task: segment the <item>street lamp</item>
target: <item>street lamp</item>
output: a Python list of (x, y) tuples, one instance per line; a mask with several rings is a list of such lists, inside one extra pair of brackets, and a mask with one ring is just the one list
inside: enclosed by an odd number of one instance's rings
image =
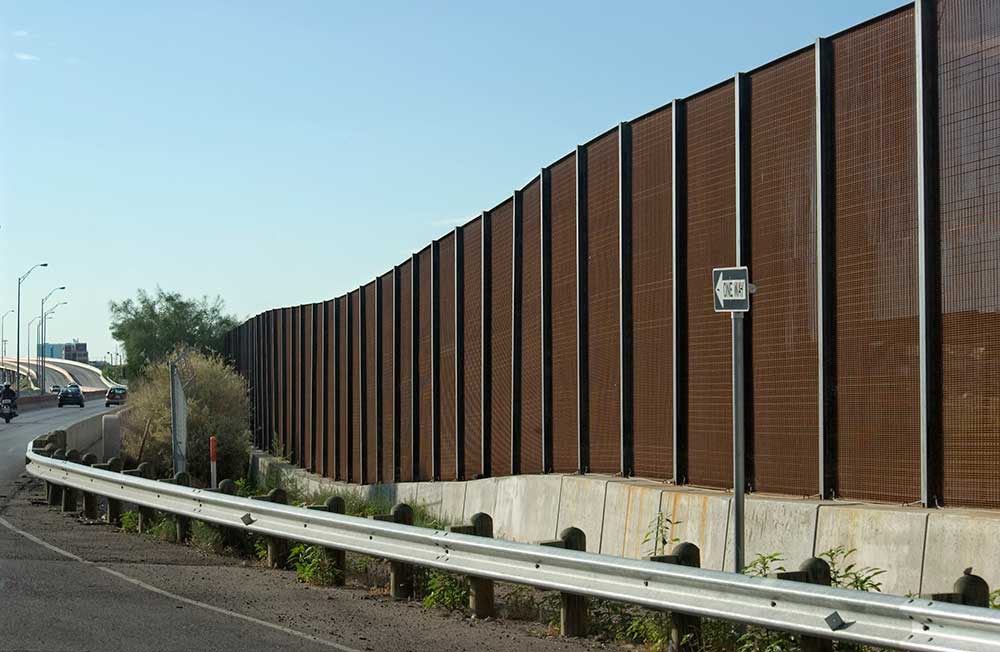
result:
[[(30, 320), (27, 325), (27, 357), (27, 361), (26, 366), (29, 371), (31, 369), (30, 344), (30, 337), (32, 325), (41, 320), (41, 316), (39, 315)], [(36, 370), (36, 381), (38, 377)], [(30, 385), (30, 375), (29, 377), (29, 387)], [(19, 365), (18, 368), (19, 371)]]
[(45, 331), (45, 302), (54, 293), (58, 291), (65, 290), (67, 286), (58, 286), (50, 291), (41, 301), (41, 308), (40, 312), (41, 318), (39, 343), (41, 354), (38, 358), (39, 370), (39, 376), (41, 379), (40, 387), (46, 388), (46, 373), (44, 365), (45, 355), (44, 349), (46, 332)]
[[(10, 309), (0, 317), (0, 357), (6, 364), (6, 340), (4, 334), (4, 323), (7, 316), (15, 312), (14, 309)], [(7, 372), (4, 369), (3, 373), (5, 377)]]
[[(29, 276), (32, 271), (38, 267), (48, 267), (48, 262), (36, 264), (18, 278), (17, 295), (17, 311), (16, 318), (17, 324), (15, 377), (19, 377), (20, 368), (19, 364), (20, 358), (20, 311), (21, 285), (24, 280)], [(19, 397), (20, 382), (15, 382), (17, 395)], [(30, 343), (29, 345), (29, 366), (30, 364)]]

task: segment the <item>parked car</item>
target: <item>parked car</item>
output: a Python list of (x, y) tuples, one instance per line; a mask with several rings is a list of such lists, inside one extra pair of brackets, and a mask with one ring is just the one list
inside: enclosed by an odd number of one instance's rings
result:
[(69, 385), (60, 391), (58, 398), (58, 407), (62, 407), (65, 405), (77, 405), (82, 408), (85, 407), (84, 395), (79, 386), (75, 385)]
[(61, 390), (61, 386), (57, 384), (53, 384), (52, 386), (51, 384), (50, 390), (49, 390), (51, 394), (59, 394)]
[(124, 387), (112, 387), (107, 390), (105, 403), (106, 407), (110, 407), (112, 405), (121, 405), (125, 403), (127, 398), (127, 389)]

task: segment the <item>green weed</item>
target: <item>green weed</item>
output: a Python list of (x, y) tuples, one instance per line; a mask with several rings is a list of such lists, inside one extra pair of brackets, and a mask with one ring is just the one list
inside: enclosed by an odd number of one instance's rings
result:
[(139, 515), (137, 511), (125, 511), (120, 516), (120, 526), (121, 530), (127, 533), (138, 533), (139, 527)]
[(305, 544), (297, 544), (291, 548), (288, 557), (288, 565), (294, 569), (300, 581), (320, 586), (330, 586), (334, 584), (338, 576), (338, 572), (333, 565), (326, 549), (320, 546)]
[(880, 592), (882, 584), (875, 579), (887, 571), (874, 567), (859, 567), (853, 563), (848, 563), (848, 558), (856, 552), (855, 548), (848, 549), (844, 546), (838, 546), (820, 554), (821, 558), (827, 561), (830, 567), (831, 583), (834, 586), (862, 591), (871, 591)]
[[(652, 542), (653, 546), (649, 556), (666, 555), (672, 543), (676, 543), (679, 539), (671, 536), (672, 528), (675, 524), (667, 515), (661, 512), (657, 512), (648, 529), (642, 541), (644, 545)], [(679, 520), (676, 524), (680, 524)]]
[(467, 579), (463, 576), (432, 569), (426, 574), (425, 587), (426, 592), (423, 602), (424, 606), (429, 608), (438, 607), (452, 611), (465, 609), (468, 605), (470, 589)]

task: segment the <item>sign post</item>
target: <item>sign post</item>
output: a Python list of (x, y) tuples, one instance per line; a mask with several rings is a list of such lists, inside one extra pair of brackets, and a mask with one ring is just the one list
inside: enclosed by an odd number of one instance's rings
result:
[(170, 379), (171, 423), (173, 465), (175, 474), (186, 471), (187, 416), (186, 401), (176, 360), (169, 363)]
[(730, 312), (732, 327), (732, 385), (734, 520), (734, 560), (736, 573), (742, 572), (745, 562), (744, 503), (746, 482), (745, 477), (745, 423), (744, 324), (744, 313), (750, 310), (750, 296), (755, 289), (750, 282), (748, 267), (713, 268), (713, 297), (715, 312)]

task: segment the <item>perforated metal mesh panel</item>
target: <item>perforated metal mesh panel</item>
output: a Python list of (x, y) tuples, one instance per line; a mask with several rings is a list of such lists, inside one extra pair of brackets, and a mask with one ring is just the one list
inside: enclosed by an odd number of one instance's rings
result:
[(735, 108), (733, 83), (729, 82), (688, 101), (688, 267), (687, 271), (689, 371), (688, 384), (688, 479), (691, 483), (716, 487), (732, 487), (731, 328), (729, 316), (714, 313), (711, 280), (713, 267), (732, 266), (735, 262)]
[(812, 49), (758, 71), (751, 76), (751, 261), (752, 279), (761, 290), (753, 296), (753, 415), (755, 486), (762, 491), (805, 495), (818, 494), (818, 366), (816, 268), (815, 58)]
[(432, 460), (432, 378), (431, 374), (432, 356), (431, 310), (432, 257), (430, 247), (427, 247), (418, 254), (419, 274), (419, 360), (419, 371), (418, 375), (419, 389), (419, 460), (420, 480), (429, 480), (433, 477)]
[(394, 296), (393, 291), (393, 276), (390, 272), (380, 278), (381, 302), (381, 355), (380, 368), (382, 391), (381, 407), (382, 413), (382, 449), (381, 466), (383, 482), (393, 483), (395, 465), (393, 445), (394, 395), (393, 362), (394, 340), (393, 307)]
[(362, 457), (362, 430), (361, 423), (362, 401), (361, 381), (360, 336), (361, 330), (360, 291), (356, 290), (349, 294), (351, 327), (349, 344), (350, 348), (351, 404), (352, 421), (351, 426), (351, 482), (360, 482), (364, 461)]
[(521, 384), (521, 473), (542, 473), (542, 406), (541, 401), (542, 387), (541, 256), (541, 202), (539, 182), (537, 178), (524, 189), (522, 200), (522, 245), (521, 268), (522, 281), (521, 334), (521, 371), (519, 380)]
[(513, 218), (512, 201), (508, 200), (491, 212), (492, 240), (491, 276), (492, 280), (492, 340), (490, 344), (492, 353), (491, 458), (493, 476), (509, 475), (511, 471), (511, 455), (512, 329), (512, 292)]
[(440, 423), (439, 427), (440, 439), (440, 480), (452, 480), (456, 478), (456, 391), (455, 326), (455, 249), (454, 234), (450, 234), (440, 240), (439, 247), (439, 282), (438, 289), (439, 343)]
[(587, 260), (589, 333), (588, 342), (589, 384), (590, 470), (599, 473), (621, 473), (620, 383), (619, 224), (618, 186), (619, 182), (618, 147), (618, 132), (612, 131), (587, 146), (588, 256)]
[(363, 287), (365, 302), (365, 369), (366, 399), (363, 408), (366, 412), (365, 451), (366, 483), (372, 483), (376, 482), (378, 461), (376, 443), (377, 422), (376, 403), (376, 393), (377, 375), (380, 371), (376, 354), (377, 350), (376, 339), (377, 330), (376, 315), (376, 281), (372, 282)]
[(349, 399), (350, 367), (348, 363), (349, 358), (348, 321), (348, 299), (346, 295), (337, 299), (339, 314), (339, 363), (340, 401), (340, 421), (338, 434), (340, 445), (339, 475), (337, 479), (346, 481), (350, 478), (349, 470), (351, 463), (350, 453), (352, 449), (350, 445), (352, 418), (352, 407)]
[(577, 367), (576, 298), (576, 181), (575, 156), (571, 156), (552, 166), (550, 171), (551, 185), (552, 296), (551, 300), (552, 332), (552, 411), (553, 471), (558, 472), (575, 472), (578, 468)]
[(837, 442), (839, 493), (848, 498), (909, 502), (919, 499), (919, 378), (915, 161), (914, 22), (912, 8), (833, 38), (836, 163), (836, 260)]
[(336, 355), (338, 343), (336, 337), (336, 321), (335, 308), (336, 300), (327, 300), (324, 305), (326, 326), (325, 338), (327, 350), (325, 388), (326, 395), (325, 404), (325, 453), (326, 465), (324, 474), (327, 478), (336, 476), (338, 462), (336, 453), (337, 447), (338, 424), (337, 417), (337, 376)]
[(464, 361), (464, 398), (465, 406), (464, 445), (465, 479), (471, 479), (482, 472), (482, 315), (482, 219), (478, 218), (463, 227), (463, 257)]
[(313, 352), (312, 348), (313, 328), (313, 308), (311, 304), (301, 306), (303, 340), (301, 346), (301, 358), (302, 362), (301, 381), (302, 427), (300, 437), (302, 454), (300, 458), (303, 467), (309, 470), (313, 468), (312, 448), (313, 438), (312, 392), (313, 384)]
[(400, 403), (398, 416), (400, 427), (400, 481), (413, 481), (412, 464), (412, 446), (414, 427), (412, 416), (412, 346), (411, 341), (413, 320), (412, 315), (411, 283), (412, 279), (412, 263), (408, 260), (398, 267), (399, 309), (399, 322), (397, 326), (399, 334), (399, 385)]
[(662, 479), (672, 475), (672, 242), (672, 202), (671, 109), (667, 108), (632, 123), (632, 251), (633, 347), (633, 414), (635, 474), (642, 477)]
[(1000, 3), (996, 0), (938, 0), (940, 163), (943, 379), (943, 492), (946, 505), (1000, 509), (1000, 282), (1000, 117)]

